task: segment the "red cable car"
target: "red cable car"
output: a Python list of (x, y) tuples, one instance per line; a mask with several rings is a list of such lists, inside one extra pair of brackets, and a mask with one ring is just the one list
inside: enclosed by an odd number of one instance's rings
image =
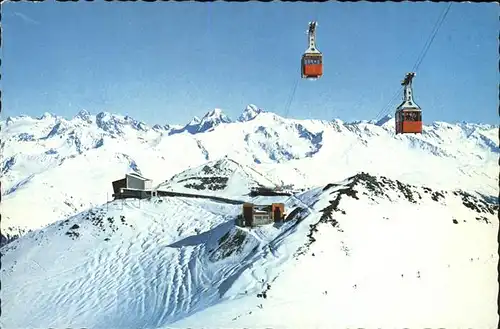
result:
[(315, 80), (321, 77), (323, 73), (322, 53), (316, 48), (315, 39), (316, 39), (315, 34), (317, 22), (309, 22), (309, 28), (308, 33), (309, 47), (302, 56), (301, 67), (302, 78), (313, 80)]
[(395, 114), (395, 126), (396, 134), (405, 134), (409, 133), (422, 134), (422, 112), (420, 107), (413, 101), (412, 83), (415, 73), (411, 72), (406, 74), (405, 78), (401, 83), (404, 87), (403, 101), (398, 107)]

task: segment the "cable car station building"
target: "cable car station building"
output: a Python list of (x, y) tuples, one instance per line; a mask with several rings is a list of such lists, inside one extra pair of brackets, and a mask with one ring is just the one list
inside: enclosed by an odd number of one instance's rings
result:
[(236, 225), (243, 227), (252, 227), (270, 224), (274, 222), (280, 222), (284, 220), (285, 216), (284, 207), (284, 203), (273, 203), (270, 205), (255, 205), (251, 203), (244, 203), (242, 207), (242, 215), (238, 217)]

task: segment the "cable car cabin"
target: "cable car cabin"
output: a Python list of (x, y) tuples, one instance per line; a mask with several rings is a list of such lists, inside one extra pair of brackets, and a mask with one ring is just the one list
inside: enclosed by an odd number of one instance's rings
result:
[(302, 56), (302, 78), (311, 79), (317, 79), (322, 76), (323, 72), (322, 54), (307, 54), (307, 53)]
[(401, 109), (396, 111), (395, 118), (395, 122), (396, 134), (400, 134), (413, 133), (418, 134), (422, 133), (422, 111), (419, 109)]
[(322, 53), (317, 49), (316, 44), (316, 30), (317, 22), (309, 22), (308, 36), (308, 40), (309, 46), (303, 54), (301, 64), (301, 68), (302, 78), (310, 79), (315, 80), (322, 76), (323, 72)]
[(404, 79), (401, 83), (402, 86), (404, 86), (403, 101), (398, 107), (396, 111), (395, 118), (395, 124), (396, 134), (402, 134), (409, 133), (422, 134), (422, 113), (421, 108), (417, 105), (413, 99), (412, 81), (415, 76), (415, 72), (411, 72), (407, 73)]

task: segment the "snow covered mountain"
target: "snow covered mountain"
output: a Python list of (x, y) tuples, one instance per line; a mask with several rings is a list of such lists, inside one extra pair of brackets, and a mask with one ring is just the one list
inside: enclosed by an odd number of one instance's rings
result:
[[(440, 189), (462, 189), (495, 196), (498, 192), (498, 128), (492, 125), (435, 123), (425, 126), (423, 135), (394, 135), (394, 120), (373, 122), (345, 123), (339, 120), (329, 121), (288, 119), (271, 112), (267, 112), (249, 104), (237, 122), (232, 122), (219, 110), (210, 111), (201, 120), (195, 120), (185, 129), (169, 124), (149, 126), (130, 117), (102, 112), (94, 115), (82, 110), (74, 118), (67, 119), (47, 113), (37, 119), (25, 116), (11, 117), (1, 123), (2, 239), (15, 237), (111, 200), (112, 190), (111, 181), (122, 178), (126, 172), (138, 172), (159, 184), (186, 170), (204, 166), (208, 162), (228, 158), (234, 160), (244, 168), (254, 168), (266, 180), (276, 184), (293, 185), (298, 189), (309, 188), (344, 179), (361, 171)], [(231, 194), (229, 190), (216, 193)], [(237, 194), (245, 192), (242, 186)]]
[(232, 122), (230, 118), (220, 109), (215, 109), (208, 112), (200, 119), (195, 116), (192, 121), (185, 126), (181, 129), (177, 129), (170, 131), (170, 134), (175, 134), (185, 132), (185, 131), (191, 134), (203, 133), (209, 131), (219, 125)]
[(170, 134), (174, 134), (181, 133), (185, 131), (192, 134), (196, 133), (199, 127), (199, 125), (201, 121), (196, 115), (188, 124), (181, 128), (173, 129), (174, 130), (170, 131)]
[[(242, 209), (239, 205), (193, 198), (164, 197), (147, 200), (118, 200), (94, 208), (25, 235), (0, 249), (2, 255), (1, 326), (6, 328), (47, 327), (130, 328), (232, 328), (253, 327), (292, 328), (401, 327), (457, 327), (494, 328), (498, 320), (496, 305), (498, 286), (496, 268), (497, 263), (498, 199), (460, 189), (439, 190), (424, 186), (414, 186), (403, 181), (361, 173), (344, 180), (316, 188), (286, 198), (287, 222), (250, 229), (236, 227), (233, 222)], [(219, 161), (212, 165), (223, 164), (229, 166), (230, 161)]]
[(249, 166), (242, 165), (231, 159), (225, 158), (219, 160), (207, 162), (201, 166), (184, 171), (174, 176), (169, 180), (159, 185), (157, 189), (186, 193), (200, 194), (223, 197), (237, 197), (241, 199), (249, 194), (253, 188), (260, 187), (275, 188), (279, 185), (260, 173), (255, 169)]
[(243, 122), (252, 120), (260, 114), (265, 112), (266, 111), (257, 107), (257, 106), (253, 104), (249, 104), (243, 112), (238, 119), (239, 122)]

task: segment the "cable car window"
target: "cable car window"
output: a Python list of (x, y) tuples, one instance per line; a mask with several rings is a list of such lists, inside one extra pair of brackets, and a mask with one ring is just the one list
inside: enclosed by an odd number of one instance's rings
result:
[(316, 65), (321, 64), (321, 60), (320, 59), (312, 58), (308, 58), (305, 60), (305, 64), (310, 65)]
[(317, 56), (312, 57), (312, 56), (310, 57), (304, 57), (304, 64), (309, 65), (317, 65), (322, 64), (322, 58)]
[(406, 112), (404, 116), (404, 120), (407, 121), (421, 121), (421, 114), (420, 112), (416, 112), (412, 111), (413, 112)]

